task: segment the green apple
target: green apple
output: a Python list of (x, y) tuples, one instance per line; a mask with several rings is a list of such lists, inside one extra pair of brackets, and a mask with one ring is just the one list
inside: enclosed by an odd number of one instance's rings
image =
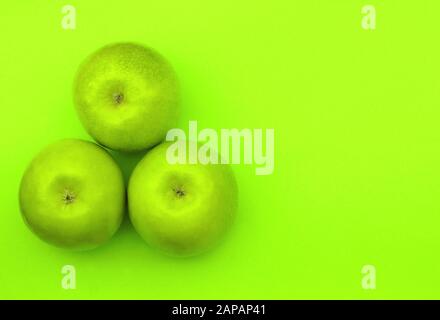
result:
[(19, 193), (19, 202), (23, 218), (31, 230), (39, 237), (47, 242), (60, 247), (75, 249), (90, 249), (98, 246), (109, 240), (119, 227), (122, 219), (125, 207), (125, 188), (122, 174), (118, 166), (106, 150), (94, 143), (73, 139), (65, 139), (50, 145), (41, 151), (31, 162), (25, 172), (21, 182)]
[(179, 103), (178, 85), (175, 73), (169, 63), (158, 53), (152, 49), (140, 45), (129, 43), (119, 43), (106, 46), (91, 55), (80, 67), (76, 77), (74, 88), (74, 99), (77, 112), (81, 121), (90, 135), (99, 143), (109, 148), (122, 151), (135, 151), (149, 148), (161, 142), (169, 129), (175, 126), (179, 112)]
[(172, 255), (189, 256), (204, 252), (217, 243), (221, 237), (229, 227), (235, 215), (237, 207), (238, 195), (236, 180), (230, 167), (226, 165), (206, 164), (171, 164), (167, 162), (166, 152), (171, 143), (163, 143), (149, 151), (136, 167), (130, 179), (128, 189), (129, 216), (136, 230), (147, 243)]

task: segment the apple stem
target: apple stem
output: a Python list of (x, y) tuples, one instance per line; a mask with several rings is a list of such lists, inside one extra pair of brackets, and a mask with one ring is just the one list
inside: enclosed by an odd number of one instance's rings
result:
[(75, 199), (76, 198), (74, 193), (69, 190), (65, 190), (64, 194), (63, 195), (63, 202), (67, 205), (73, 203)]
[(116, 105), (117, 105), (121, 104), (124, 99), (124, 95), (122, 93), (118, 92), (119, 93), (114, 93), (113, 95), (113, 99)]
[(183, 189), (184, 188), (179, 187), (177, 188), (173, 188), (173, 190), (178, 198), (180, 198), (184, 197), (186, 193), (185, 192)]

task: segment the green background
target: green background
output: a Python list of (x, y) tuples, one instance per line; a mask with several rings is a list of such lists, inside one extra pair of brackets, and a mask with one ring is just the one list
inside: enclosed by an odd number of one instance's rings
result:
[[(287, 1), (132, 1), (70, 1), (77, 8), (77, 30), (61, 29), (63, 1), (10, 1), (3, 4), (0, 22), (1, 146), (0, 298), (122, 298), (169, 299), (216, 298), (220, 299), (369, 298), (440, 298), (439, 259), (440, 194), (440, 47), (438, 43), (440, 1), (361, 1), (355, 0)], [(79, 63), (90, 53), (104, 45), (115, 41), (135, 41), (154, 47), (170, 60), (179, 75), (183, 93), (183, 112), (179, 126), (186, 129), (189, 120), (198, 120), (200, 128), (275, 128), (275, 172), (268, 176), (256, 176), (254, 166), (234, 165), (240, 189), (240, 209), (235, 225), (220, 246), (205, 255), (188, 259), (169, 258), (148, 247), (135, 232), (127, 218), (113, 239), (101, 248), (87, 252), (70, 252), (50, 246), (37, 239), (24, 225), (18, 209), (18, 189), (21, 176), (27, 164), (42, 147), (60, 138), (73, 137), (89, 139), (76, 116), (72, 101), (72, 82)], [(361, 28), (361, 7), (373, 3), (377, 10), (377, 30), (368, 32)], [(368, 291), (361, 288), (361, 267), (372, 263), (377, 269), (377, 289)], [(77, 290), (61, 289), (61, 267), (66, 264), (75, 265), (77, 272)], [(141, 155), (115, 154), (127, 177)]]

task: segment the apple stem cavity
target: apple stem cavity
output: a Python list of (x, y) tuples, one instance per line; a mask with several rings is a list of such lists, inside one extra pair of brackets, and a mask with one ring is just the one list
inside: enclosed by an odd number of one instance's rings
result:
[(113, 100), (116, 106), (117, 105), (123, 104), (122, 103), (124, 99), (124, 95), (120, 92), (116, 92), (118, 93), (113, 93)]
[(182, 198), (184, 197), (186, 193), (183, 189), (182, 187), (176, 187), (178, 188), (173, 188), (173, 192), (174, 192), (177, 198)]
[(76, 196), (75, 195), (72, 191), (66, 189), (64, 192), (62, 199), (63, 203), (67, 205), (72, 204), (75, 200)]

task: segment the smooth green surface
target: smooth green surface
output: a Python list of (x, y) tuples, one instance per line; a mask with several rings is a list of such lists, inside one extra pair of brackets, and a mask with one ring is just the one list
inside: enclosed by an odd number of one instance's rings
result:
[[(33, 1), (4, 2), (0, 27), (3, 46), (0, 51), (1, 115), (1, 149), (0, 298), (285, 298), (440, 298), (439, 256), (440, 240), (440, 48), (438, 44), (440, 3), (436, 1), (367, 1), (377, 7), (377, 30), (372, 32), (361, 29), (361, 11), (364, 1), (231, 1), (214, 2), (198, 1), (71, 1), (77, 8), (77, 30), (67, 31), (60, 27), (62, 1)], [(38, 240), (24, 225), (18, 210), (18, 185), (25, 167), (38, 150), (50, 142), (67, 137), (88, 138), (75, 113), (72, 95), (73, 79), (78, 66), (86, 56), (103, 45), (118, 41), (135, 41), (154, 47), (174, 65), (182, 85), (183, 112), (179, 124), (186, 129), (189, 120), (199, 120), (199, 128), (275, 128), (275, 173), (269, 176), (256, 176), (252, 166), (238, 165), (233, 166), (240, 189), (240, 207), (236, 222), (222, 245), (206, 255), (189, 259), (170, 258), (149, 248), (135, 232), (127, 219), (110, 243), (96, 250), (84, 253), (70, 252), (52, 247)], [(377, 290), (367, 292), (361, 288), (361, 267), (373, 263), (377, 269)], [(68, 291), (61, 289), (61, 267), (66, 264), (75, 265), (77, 272), (77, 289)], [(140, 155), (115, 155), (127, 177)]]

